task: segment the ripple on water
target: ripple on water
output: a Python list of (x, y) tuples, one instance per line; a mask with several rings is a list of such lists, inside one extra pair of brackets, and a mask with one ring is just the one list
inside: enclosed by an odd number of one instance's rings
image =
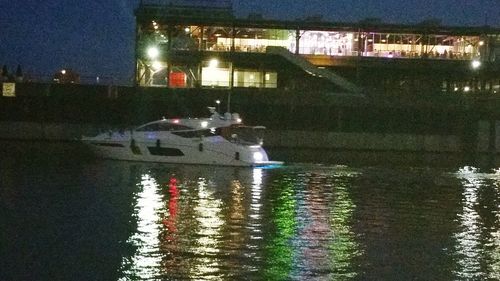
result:
[(0, 279), (50, 280), (49, 276), (65, 279), (80, 274), (84, 280), (152, 280), (160, 278), (167, 280), (500, 280), (500, 178), (497, 173), (465, 167), (454, 171), (447, 169), (399, 167), (359, 167), (299, 164), (275, 169), (262, 169), (144, 164), (109, 161), (82, 164), (60, 169), (50, 163), (38, 168), (15, 161), (8, 167), (0, 166), (0, 199), (7, 223), (0, 233), (3, 241), (8, 241), (1, 257), (11, 269), (0, 272)]

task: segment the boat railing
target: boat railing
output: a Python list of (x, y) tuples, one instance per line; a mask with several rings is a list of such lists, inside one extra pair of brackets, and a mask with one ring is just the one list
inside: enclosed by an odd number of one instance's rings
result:
[(221, 129), (221, 135), (226, 139), (231, 142), (243, 145), (263, 145), (263, 131), (266, 127), (259, 126), (255, 127), (249, 126), (238, 126), (236, 127), (229, 127)]

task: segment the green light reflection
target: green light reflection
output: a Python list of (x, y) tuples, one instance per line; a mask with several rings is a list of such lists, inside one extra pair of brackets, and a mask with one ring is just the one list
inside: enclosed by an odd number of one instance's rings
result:
[(353, 259), (363, 254), (359, 244), (356, 240), (355, 234), (352, 230), (352, 219), (356, 206), (351, 199), (349, 190), (350, 184), (348, 179), (359, 175), (351, 172), (339, 174), (337, 174), (334, 183), (334, 199), (333, 207), (331, 210), (331, 229), (333, 233), (333, 238), (329, 246), (331, 263), (331, 268), (335, 275), (335, 280), (342, 280), (351, 279), (357, 276), (359, 270), (353, 270)]
[(292, 269), (293, 263), (294, 250), (290, 245), (290, 240), (295, 236), (297, 229), (297, 223), (295, 210), (296, 206), (294, 184), (291, 179), (284, 179), (282, 183), (278, 186), (273, 186), (273, 188), (281, 188), (272, 207), (272, 218), (273, 222), (276, 227), (276, 235), (269, 240), (265, 247), (265, 258), (264, 256), (265, 266), (264, 275), (266, 280), (287, 280)]
[[(356, 207), (351, 198), (351, 179), (358, 176), (354, 171), (344, 169), (340, 170), (335, 169), (334, 174), (329, 171), (322, 171), (315, 173), (296, 175), (290, 178), (287, 177), (275, 182), (272, 188), (276, 193), (273, 197), (271, 218), (276, 230), (268, 240), (265, 249), (265, 280), (289, 280), (295, 278), (327, 278), (327, 280), (346, 280), (357, 277), (357, 272), (354, 268), (354, 259), (363, 254), (352, 228), (353, 215)], [(309, 269), (304, 272), (304, 267)]]

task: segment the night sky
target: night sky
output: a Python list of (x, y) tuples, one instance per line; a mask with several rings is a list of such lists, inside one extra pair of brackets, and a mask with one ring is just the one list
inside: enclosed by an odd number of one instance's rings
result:
[[(15, 71), (16, 65), (21, 64), (24, 72), (29, 72), (35, 77), (49, 78), (56, 70), (63, 68), (72, 68), (83, 76), (99, 76), (105, 79), (113, 77), (116, 84), (131, 84), (134, 65), (134, 9), (138, 6), (139, 0), (0, 0), (0, 65), (7, 65), (10, 71)], [(365, 18), (379, 18), (388, 23), (417, 23), (427, 19), (440, 19), (443, 25), (460, 26), (475, 26), (487, 24), (491, 26), (500, 27), (500, 0), (327, 0), (274, 0), (258, 0), (254, 1), (232, 0), (236, 16), (245, 17), (251, 12), (261, 13), (265, 18), (296, 20), (307, 16), (322, 15), (326, 21), (353, 22)]]

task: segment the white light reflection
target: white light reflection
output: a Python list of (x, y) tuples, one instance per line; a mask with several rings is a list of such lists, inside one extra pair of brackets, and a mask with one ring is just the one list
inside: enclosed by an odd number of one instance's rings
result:
[(478, 193), (483, 184), (483, 182), (478, 173), (479, 171), (476, 167), (465, 166), (456, 173), (457, 177), (462, 180), (463, 187), (464, 187), (462, 203), (463, 205), (461, 214), (458, 214), (460, 225), (459, 232), (455, 233), (454, 237), (457, 242), (455, 251), (459, 256), (457, 260), (458, 266), (454, 271), (457, 276), (466, 280), (480, 280), (484, 279), (482, 272), (480, 263), (482, 250), (480, 241), (481, 237), (481, 225), (480, 216), (476, 209), (478, 202)]
[(221, 217), (222, 207), (223, 203), (220, 199), (216, 199), (214, 195), (214, 191), (209, 188), (206, 179), (202, 178), (198, 182), (198, 204), (194, 209), (196, 213), (196, 217), (199, 224), (197, 234), (198, 238), (196, 243), (197, 247), (194, 248), (194, 254), (198, 256), (193, 269), (193, 276), (196, 279), (203, 278), (203, 280), (215, 280), (220, 278), (216, 274), (220, 269), (221, 260), (215, 256), (220, 252), (221, 234), (221, 229), (224, 223)]
[(500, 176), (500, 168), (495, 168), (492, 170), (495, 176)]
[(154, 178), (147, 174), (142, 176), (139, 187), (142, 189), (137, 196), (137, 202), (135, 208), (135, 215), (137, 219), (137, 232), (128, 239), (127, 243), (131, 245), (137, 246), (136, 254), (131, 259), (122, 262), (122, 267), (129, 267), (125, 272), (126, 277), (135, 276), (141, 279), (150, 279), (159, 276), (161, 263), (161, 255), (159, 251), (160, 242), (159, 237), (161, 226), (157, 223), (160, 219), (160, 211), (163, 207), (161, 195), (157, 192), (158, 188), (158, 184)]
[[(491, 234), (491, 240), (490, 245), (492, 249), (491, 250), (492, 254), (491, 259), (492, 260), (490, 265), (489, 276), (490, 280), (500, 280), (500, 229), (499, 229), (492, 233)], [(500, 225), (500, 213), (497, 212), (495, 218), (496, 216), (496, 225)]]
[(262, 242), (263, 238), (262, 227), (262, 191), (263, 173), (263, 169), (259, 168), (253, 168), (253, 179), (251, 187), (251, 197), (250, 208), (248, 212), (248, 221), (247, 228), (250, 232), (250, 239), (246, 245), (250, 251), (247, 252), (246, 257), (251, 258), (256, 264), (248, 264), (247, 267), (250, 272), (255, 272), (259, 270), (257, 266), (262, 259), (261, 252), (257, 250)]
[[(252, 200), (251, 198), (250, 212), (249, 217), (253, 220), (251, 225), (260, 225), (260, 221), (254, 221), (261, 219), (261, 209), (262, 205), (261, 201), (262, 187), (262, 169), (258, 168), (253, 168), (253, 183), (251, 188)], [(260, 234), (257, 236), (252, 235), (252, 239), (261, 239)], [(260, 232), (260, 229), (253, 228), (252, 231), (256, 231)]]
[(260, 187), (262, 184), (262, 169), (260, 168), (254, 168), (253, 171), (253, 187), (256, 186)]
[[(491, 262), (489, 270), (489, 276), (490, 280), (500, 280), (500, 227), (491, 233), (491, 237), (489, 242), (487, 246), (491, 248)], [(494, 181), (493, 183), (496, 188), (494, 189), (495, 193), (495, 198), (500, 198), (500, 168), (492, 170), (494, 171)], [(496, 210), (494, 210), (495, 217), (495, 221), (494, 225), (499, 227), (500, 223), (500, 202), (496, 201), (497, 203)]]

